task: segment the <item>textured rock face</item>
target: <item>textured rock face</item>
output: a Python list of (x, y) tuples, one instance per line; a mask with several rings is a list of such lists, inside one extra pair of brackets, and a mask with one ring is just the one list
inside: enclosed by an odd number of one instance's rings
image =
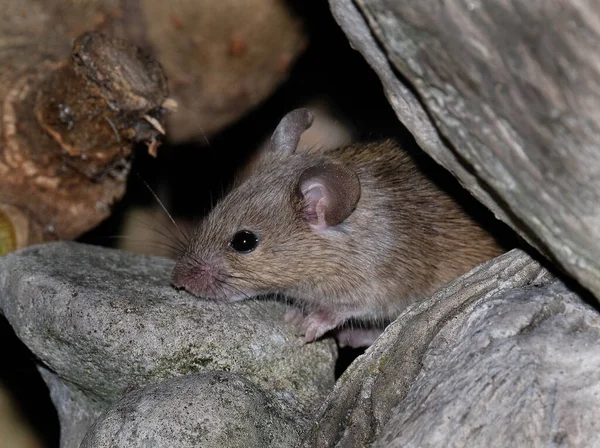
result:
[(515, 250), (476, 268), (435, 293), (432, 297), (407, 309), (345, 373), (332, 390), (335, 351), (331, 340), (304, 345), (280, 317), (285, 306), (272, 302), (246, 302), (221, 305), (200, 300), (167, 286), (172, 261), (73, 243), (56, 243), (30, 247), (0, 259), (0, 309), (17, 333), (39, 359), (41, 371), (60, 415), (63, 447), (135, 447), (139, 446), (276, 447), (526, 446), (594, 446), (600, 444), (600, 317), (598, 312), (521, 250)]
[(312, 431), (303, 443), (304, 447), (387, 447), (454, 446), (458, 447), (553, 446), (597, 446), (600, 442), (598, 418), (600, 406), (600, 319), (597, 312), (525, 254), (515, 250), (477, 268), (439, 291), (428, 300), (409, 309), (393, 323), (367, 352), (347, 370), (315, 418)]
[(597, 2), (590, 0), (535, 2), (449, 0), (441, 3), (433, 0), (413, 0), (401, 2), (382, 0), (330, 0), (332, 11), (352, 44), (379, 75), (389, 100), (399, 118), (413, 134), (422, 148), (449, 170), (482, 202), (529, 241), (555, 259), (574, 277), (600, 297), (600, 162), (600, 65), (597, 58), (600, 53), (600, 20), (597, 14)]
[(131, 393), (111, 406), (94, 424), (83, 441), (81, 448), (105, 448), (142, 446), (191, 448), (200, 447), (250, 447), (263, 448), (292, 447), (298, 445), (302, 427), (297, 410), (283, 401), (273, 398), (247, 380), (232, 374), (221, 372), (212, 372), (204, 375), (190, 375), (164, 381)]
[(61, 421), (63, 447), (76, 447), (93, 421), (112, 403), (126, 393), (171, 377), (211, 371), (226, 371), (239, 374), (285, 406), (297, 409), (298, 419), (319, 405), (333, 385), (336, 350), (331, 340), (305, 346), (290, 326), (283, 322), (284, 306), (276, 302), (252, 301), (230, 304), (219, 304), (198, 299), (170, 287), (169, 279), (173, 261), (73, 243), (54, 243), (32, 247), (0, 258), (0, 309), (21, 339), (42, 363), (41, 373), (48, 384)]

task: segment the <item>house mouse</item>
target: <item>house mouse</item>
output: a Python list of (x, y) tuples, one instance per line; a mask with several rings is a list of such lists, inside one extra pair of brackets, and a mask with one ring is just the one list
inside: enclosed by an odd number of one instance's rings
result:
[(178, 260), (172, 274), (172, 283), (200, 297), (230, 302), (268, 294), (280, 294), (299, 305), (286, 314), (286, 320), (299, 324), (305, 342), (312, 342), (333, 329), (340, 346), (368, 346), (407, 305), (426, 297), (444, 284), (503, 251), (500, 245), (454, 198), (439, 187), (422, 172), (413, 158), (393, 140), (357, 144), (326, 151), (297, 149), (301, 134), (312, 124), (313, 116), (309, 109), (295, 109), (283, 118), (272, 135), (269, 147), (253, 172), (220, 201), (196, 229)]

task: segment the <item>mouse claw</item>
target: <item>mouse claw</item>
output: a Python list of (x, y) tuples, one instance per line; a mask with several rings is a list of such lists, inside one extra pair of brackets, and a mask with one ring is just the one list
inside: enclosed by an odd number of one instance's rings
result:
[(328, 332), (336, 328), (345, 321), (345, 316), (325, 310), (321, 310), (313, 312), (305, 316), (301, 309), (289, 309), (284, 315), (284, 321), (300, 328), (300, 333), (303, 337), (303, 342), (308, 343), (312, 342), (320, 338)]
[(301, 332), (304, 336), (302, 340), (306, 343), (312, 342), (320, 338), (329, 331), (339, 326), (343, 322), (343, 318), (341, 322), (338, 316), (327, 311), (318, 311), (305, 316), (301, 325)]
[(302, 326), (303, 330), (302, 332), (304, 335), (303, 339), (304, 343), (309, 343), (314, 341), (320, 338), (325, 334), (332, 329), (329, 325), (324, 325), (320, 322), (311, 321), (307, 323), (305, 319), (305, 322)]
[(303, 324), (303, 334), (304, 332), (303, 341), (304, 343), (308, 343), (312, 342), (316, 340), (325, 334), (328, 330), (327, 328), (323, 328), (317, 324), (312, 322), (307, 326)]
[(303, 337), (303, 342), (306, 343), (312, 342), (320, 337), (328, 331), (328, 329), (321, 329), (320, 320), (315, 318), (314, 313), (306, 317), (300, 309), (290, 309), (284, 315), (284, 321), (299, 328), (300, 333)]

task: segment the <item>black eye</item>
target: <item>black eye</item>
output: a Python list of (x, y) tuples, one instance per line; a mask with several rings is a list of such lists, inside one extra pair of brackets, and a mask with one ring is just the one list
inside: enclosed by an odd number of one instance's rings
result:
[(229, 244), (235, 251), (242, 253), (248, 253), (253, 251), (258, 245), (259, 241), (257, 235), (250, 231), (246, 230), (241, 230), (236, 233), (231, 240)]

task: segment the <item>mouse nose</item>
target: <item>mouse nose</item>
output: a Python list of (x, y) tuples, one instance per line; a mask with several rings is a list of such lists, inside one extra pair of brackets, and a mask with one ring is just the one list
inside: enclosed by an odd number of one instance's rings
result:
[(216, 292), (216, 287), (219, 282), (220, 270), (212, 263), (201, 260), (185, 260), (177, 263), (173, 271), (171, 280), (174, 286), (184, 289), (197, 296), (205, 298), (215, 298)]

